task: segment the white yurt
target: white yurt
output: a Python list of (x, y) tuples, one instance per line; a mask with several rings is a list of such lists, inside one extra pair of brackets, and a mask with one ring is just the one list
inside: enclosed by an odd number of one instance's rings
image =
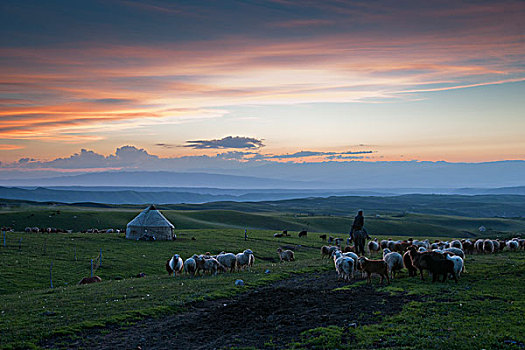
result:
[(126, 239), (133, 239), (137, 240), (141, 239), (148, 240), (172, 240), (174, 236), (173, 229), (174, 231), (174, 225), (169, 222), (156, 208), (154, 205), (150, 205), (137, 216), (127, 224), (126, 235)]

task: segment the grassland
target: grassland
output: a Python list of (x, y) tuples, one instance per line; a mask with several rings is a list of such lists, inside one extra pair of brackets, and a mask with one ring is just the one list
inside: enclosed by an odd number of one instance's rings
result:
[[(257, 212), (219, 209), (196, 209), (176, 210), (169, 206), (161, 207), (162, 213), (179, 229), (233, 229), (274, 230), (279, 231), (285, 229), (298, 231), (304, 229), (315, 232), (347, 233), (351, 225), (354, 213), (343, 215), (324, 215), (313, 213), (302, 213), (299, 209), (287, 211), (279, 211), (277, 207), (272, 211)], [(503, 218), (467, 217), (454, 215), (388, 212), (389, 211), (366, 211), (366, 227), (371, 233), (379, 235), (472, 237), (479, 235), (478, 227), (483, 226), (487, 228), (486, 234), (493, 237), (500, 235), (511, 235), (516, 232), (525, 232), (525, 218)], [(54, 227), (73, 230), (75, 232), (95, 227), (100, 229), (111, 228), (125, 229), (126, 224), (143, 209), (138, 207), (99, 206), (101, 207), (60, 205), (56, 204), (25, 205), (17, 204), (4, 206), (0, 211), (0, 226), (9, 226), (18, 231), (23, 231), (25, 227)], [(250, 202), (245, 205), (250, 208)]]
[[(42, 339), (51, 335), (68, 334), (75, 336), (79, 331), (111, 324), (127, 325), (146, 316), (160, 317), (169, 313), (182, 311), (188, 302), (210, 298), (226, 297), (285, 277), (292, 273), (332, 270), (332, 264), (320, 260), (318, 250), (321, 243), (317, 235), (312, 234), (304, 240), (294, 236), (278, 240), (272, 237), (273, 231), (249, 231), (249, 241), (244, 240), (244, 230), (236, 229), (178, 230), (178, 240), (171, 242), (146, 242), (125, 240), (122, 234), (42, 234), (8, 233), (6, 247), (0, 247), (0, 347), (33, 347)], [(378, 287), (379, 291), (394, 293), (408, 293), (419, 296), (419, 300), (407, 304), (399, 314), (380, 319), (376, 324), (351, 329), (335, 326), (313, 330), (297, 336), (302, 340), (288, 346), (298, 348), (307, 348), (315, 345), (319, 348), (358, 348), (378, 346), (393, 348), (513, 348), (505, 340), (524, 341), (522, 316), (525, 312), (525, 286), (521, 282), (525, 273), (525, 252), (508, 252), (495, 255), (468, 257), (467, 272), (458, 284), (432, 284), (403, 276), (388, 287)], [(256, 265), (251, 271), (202, 278), (168, 277), (164, 270), (164, 263), (175, 251), (185, 257), (199, 252), (240, 251), (249, 247), (255, 251)], [(296, 245), (304, 245), (296, 253), (297, 262), (291, 264), (278, 264), (275, 250), (278, 245)], [(90, 273), (90, 260), (97, 257), (102, 248), (102, 266), (95, 272), (104, 280), (100, 284), (81, 286), (75, 284)], [(52, 262), (54, 289), (49, 288), (49, 269)], [(246, 282), (246, 287), (234, 287), (234, 281), (240, 277)], [(133, 278), (139, 271), (146, 273), (147, 278)], [(359, 287), (364, 282), (358, 282), (348, 287)]]

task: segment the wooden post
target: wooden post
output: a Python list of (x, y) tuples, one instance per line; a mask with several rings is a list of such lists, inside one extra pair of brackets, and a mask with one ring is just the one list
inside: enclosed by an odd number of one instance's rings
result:
[(52, 272), (53, 262), (51, 262), (50, 267), (50, 288), (53, 288), (52, 276)]

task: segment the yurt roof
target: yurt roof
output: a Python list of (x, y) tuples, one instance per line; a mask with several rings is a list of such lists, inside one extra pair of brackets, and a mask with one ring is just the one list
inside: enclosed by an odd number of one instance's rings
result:
[(151, 227), (169, 227), (174, 228), (174, 226), (158, 211), (154, 205), (151, 205), (134, 218), (134, 219), (128, 223), (128, 226)]

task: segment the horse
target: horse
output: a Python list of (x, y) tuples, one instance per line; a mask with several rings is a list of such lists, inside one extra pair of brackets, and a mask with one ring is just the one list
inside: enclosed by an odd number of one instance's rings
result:
[(355, 249), (357, 254), (361, 256), (365, 256), (365, 248), (367, 233), (362, 230), (358, 230), (353, 233), (353, 237)]

